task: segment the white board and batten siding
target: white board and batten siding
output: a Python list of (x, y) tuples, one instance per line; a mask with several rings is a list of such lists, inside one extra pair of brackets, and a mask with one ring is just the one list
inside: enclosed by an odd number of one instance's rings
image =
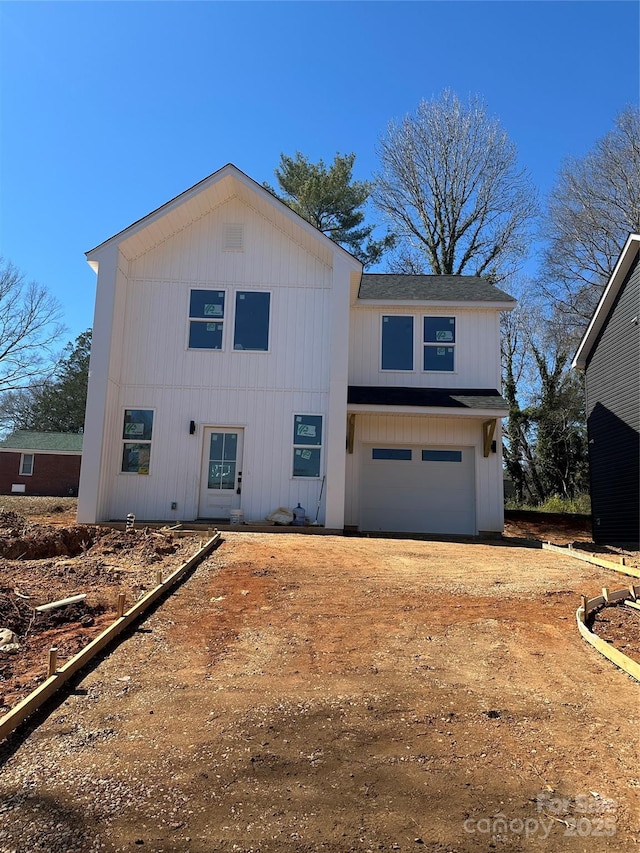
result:
[[(365, 414), (357, 414), (356, 419), (354, 452), (347, 456), (347, 489), (344, 524), (367, 530), (389, 529), (399, 531), (474, 535), (481, 531), (490, 532), (502, 530), (504, 521), (500, 458), (498, 454), (483, 455), (482, 436), (477, 419), (459, 418)], [(375, 462), (372, 458), (373, 448), (411, 450), (411, 461)], [(442, 450), (460, 452), (460, 462), (422, 462), (422, 450)], [(495, 439), (500, 442), (499, 424)], [(390, 510), (385, 517), (385, 504)]]
[[(349, 385), (359, 385), (423, 387), (500, 388), (501, 378), (500, 355), (500, 315), (497, 309), (465, 308), (460, 305), (446, 307), (442, 304), (405, 302), (401, 305), (375, 305), (365, 302), (352, 306), (350, 336)], [(455, 369), (452, 373), (438, 372), (423, 372), (422, 367), (422, 320), (424, 316), (451, 316), (456, 318)], [(382, 317), (387, 315), (414, 316), (414, 369), (410, 371), (381, 370)]]
[[(122, 269), (111, 309), (96, 311), (97, 354), (108, 361), (107, 400), (100, 460), (100, 487), (93, 512), (98, 520), (123, 518), (132, 511), (140, 519), (193, 519), (197, 517), (205, 427), (235, 427), (243, 431), (244, 447), (241, 506), (246, 520), (259, 519), (280, 506), (295, 507), (299, 501), (314, 517), (324, 473), (328, 480), (319, 521), (342, 525), (344, 501), (344, 444), (348, 339), (346, 325), (338, 345), (332, 333), (348, 316), (349, 259), (331, 258), (326, 251), (313, 254), (250, 205), (234, 197), (134, 259), (117, 259)], [(233, 351), (233, 309), (237, 290), (270, 292), (269, 350), (265, 352)], [(197, 288), (225, 291), (223, 350), (188, 349), (190, 291)], [(120, 473), (124, 409), (153, 409), (154, 417), (149, 475)], [(292, 478), (294, 415), (323, 414), (321, 478)], [(198, 424), (195, 435), (188, 432), (191, 420)], [(235, 234), (235, 249), (224, 245)], [(95, 368), (105, 372), (104, 361)], [(85, 515), (92, 513), (89, 499)], [(340, 404), (332, 403), (330, 390)]]

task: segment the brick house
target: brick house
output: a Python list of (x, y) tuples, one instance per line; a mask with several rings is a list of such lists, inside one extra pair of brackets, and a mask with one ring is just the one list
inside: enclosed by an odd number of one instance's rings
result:
[(43, 496), (74, 496), (78, 494), (83, 438), (81, 434), (35, 432), (18, 430), (0, 442), (0, 494), (19, 494)]

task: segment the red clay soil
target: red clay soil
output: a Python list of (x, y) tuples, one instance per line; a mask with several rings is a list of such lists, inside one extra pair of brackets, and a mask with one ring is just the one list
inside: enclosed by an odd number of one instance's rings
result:
[[(632, 850), (640, 841), (640, 780), (636, 747), (640, 718), (639, 685), (603, 658), (579, 636), (574, 616), (581, 597), (628, 585), (624, 576), (534, 546), (532, 539), (557, 541), (560, 528), (509, 522), (504, 541), (480, 543), (225, 532), (221, 546), (145, 621), (44, 712), (0, 747), (0, 849), (28, 853), (122, 853), (140, 849), (165, 853), (335, 853), (426, 850), (432, 853), (486, 853), (493, 850), (571, 853)], [(84, 629), (79, 616), (38, 633), (33, 624), (22, 638), (29, 670), (3, 683), (7, 705), (44, 675), (48, 645), (70, 638), (112, 619), (114, 597), (124, 585), (132, 599), (149, 586), (157, 569), (183, 563), (201, 544), (197, 538), (173, 541), (169, 535), (143, 529), (132, 535), (104, 530), (79, 556), (3, 561), (0, 567), (6, 614), (37, 601), (87, 591), (87, 616), (97, 623)], [(565, 541), (588, 541), (573, 522), (561, 525)]]
[(620, 603), (599, 608), (594, 614), (589, 616), (588, 626), (592, 632), (613, 645), (628, 657), (640, 663), (640, 611)]

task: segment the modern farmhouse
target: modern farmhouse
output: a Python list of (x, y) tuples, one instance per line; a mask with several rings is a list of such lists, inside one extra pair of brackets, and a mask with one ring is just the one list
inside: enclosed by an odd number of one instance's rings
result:
[(364, 274), (359, 262), (233, 165), (227, 166), (87, 253), (98, 279), (78, 515), (83, 523), (122, 518), (133, 512), (139, 520), (227, 519), (241, 511), (245, 521), (259, 521), (278, 508), (304, 506), (310, 519), (332, 529), (474, 535), (503, 530), (501, 420), (508, 410), (500, 392), (500, 312), (514, 308), (514, 299), (480, 278), (461, 276), (411, 276)]

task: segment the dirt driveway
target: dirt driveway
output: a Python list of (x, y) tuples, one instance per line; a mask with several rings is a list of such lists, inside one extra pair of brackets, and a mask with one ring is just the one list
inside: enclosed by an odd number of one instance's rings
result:
[(597, 595), (602, 586), (626, 586), (624, 577), (547, 551), (507, 544), (465, 544), (406, 540), (225, 533), (223, 544), (138, 630), (96, 666), (36, 729), (0, 749), (0, 852), (39, 853), (146, 850), (166, 853), (352, 851), (630, 851), (640, 842), (639, 685), (596, 654), (579, 636), (574, 622), (580, 594)]

